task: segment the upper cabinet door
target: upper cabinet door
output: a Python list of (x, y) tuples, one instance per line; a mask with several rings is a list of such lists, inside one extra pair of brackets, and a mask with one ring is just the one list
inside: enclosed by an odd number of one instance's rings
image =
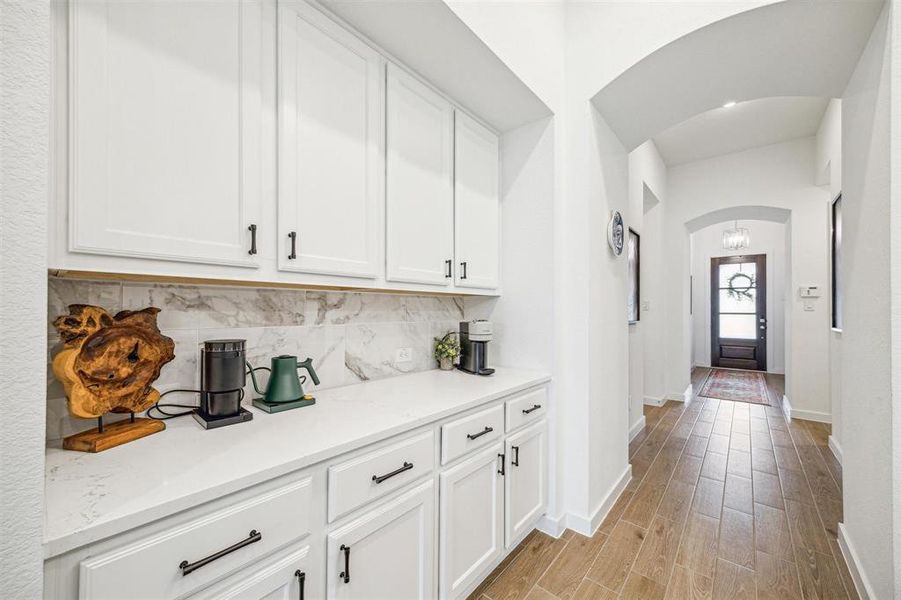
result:
[(69, 251), (251, 267), (257, 266), (252, 242), (272, 233), (258, 230), (261, 195), (261, 80), (263, 53), (262, 1), (181, 3), (138, 0), (127, 2), (92, 0), (70, 2), (69, 57)]
[(381, 154), (384, 126), (384, 62), (374, 50), (321, 13), (302, 2), (281, 2), (279, 10), (278, 60), (279, 64), (279, 189), (278, 193), (279, 267), (285, 270), (362, 277), (378, 277), (381, 261), (381, 219), (383, 199), (383, 163)]
[(499, 220), (500, 216), (499, 195), (499, 148), (497, 136), (460, 111), (456, 111), (455, 132), (455, 224), (456, 286), (493, 289), (499, 286)]
[(441, 285), (452, 284), (454, 214), (453, 209), (453, 108), (446, 100), (403, 71), (388, 64), (387, 121), (387, 279), (393, 281)]

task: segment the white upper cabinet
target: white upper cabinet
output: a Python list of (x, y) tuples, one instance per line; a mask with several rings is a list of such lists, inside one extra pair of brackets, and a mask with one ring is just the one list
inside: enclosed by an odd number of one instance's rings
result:
[(252, 238), (274, 234), (258, 229), (261, 198), (261, 144), (262, 2), (237, 2), (71, 1), (69, 18), (69, 132), (68, 249), (73, 252), (252, 267), (257, 265)]
[(500, 233), (499, 178), (499, 146), (497, 136), (462, 112), (457, 111), (455, 130), (455, 227), (456, 285), (462, 287), (493, 289), (499, 286), (499, 237)]
[(454, 214), (453, 155), (454, 110), (450, 103), (423, 84), (400, 69), (389, 64), (387, 82), (387, 278), (392, 281), (446, 286), (452, 284)]
[(360, 277), (377, 277), (381, 265), (383, 185), (383, 164), (381, 151), (384, 137), (384, 61), (376, 51), (316, 10), (301, 2), (282, 2), (279, 6), (278, 78), (279, 116), (278, 194), (279, 268), (285, 270)]

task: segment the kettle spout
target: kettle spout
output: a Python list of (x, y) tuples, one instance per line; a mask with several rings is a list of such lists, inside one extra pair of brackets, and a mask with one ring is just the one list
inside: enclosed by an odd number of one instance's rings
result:
[(254, 389), (257, 394), (264, 395), (265, 391), (260, 389), (255, 375), (255, 370), (261, 370), (272, 371), (267, 367), (263, 367), (253, 368), (249, 361), (245, 361), (246, 365), (248, 369), (248, 374), (250, 375), (252, 383)]

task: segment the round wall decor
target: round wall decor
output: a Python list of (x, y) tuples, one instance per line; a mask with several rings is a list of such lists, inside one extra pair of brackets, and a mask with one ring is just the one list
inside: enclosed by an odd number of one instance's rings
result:
[(625, 237), (624, 232), (624, 224), (622, 216), (619, 211), (613, 211), (608, 225), (607, 232), (608, 242), (615, 256), (619, 256), (623, 253)]

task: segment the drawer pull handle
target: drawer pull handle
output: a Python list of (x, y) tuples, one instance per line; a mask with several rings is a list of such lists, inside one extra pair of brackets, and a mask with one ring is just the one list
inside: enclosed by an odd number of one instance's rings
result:
[(294, 575), (298, 578), (299, 588), (299, 600), (304, 600), (305, 594), (305, 583), (306, 573), (298, 569), (296, 570)]
[(448, 258), (445, 262), (445, 277), (447, 278), (451, 278), (452, 276), (452, 260)]
[(350, 559), (350, 547), (342, 544), (340, 550), (344, 553), (344, 557), (345, 565), (344, 571), (339, 574), (345, 584), (350, 582), (350, 571), (349, 567)]
[(296, 239), (297, 235), (296, 231), (292, 231), (288, 233), (290, 240), (290, 252), (288, 256), (288, 260), (292, 260), (296, 259)]
[(262, 535), (257, 530), (252, 530), (247, 538), (235, 544), (197, 561), (192, 563), (185, 560), (179, 564), (183, 577), (210, 563), (248, 545), (261, 541)]
[(486, 426), (483, 430), (475, 434), (467, 434), (467, 439), (474, 440), (482, 436), (494, 431), (492, 427)]
[(253, 255), (257, 254), (256, 240), (257, 240), (257, 224), (251, 224), (248, 228), (251, 234), (251, 247), (247, 254)]
[(534, 404), (531, 408), (527, 409), (523, 409), (522, 412), (524, 414), (529, 414), (541, 408), (541, 404)]
[(511, 448), (514, 452), (514, 456), (512, 460), (511, 461), (511, 465), (519, 467), (519, 447), (517, 446), (511, 446)]
[(467, 279), (467, 261), (464, 261), (460, 263), (462, 270), (461, 280), (462, 279)]
[(412, 469), (414, 465), (412, 463), (404, 462), (403, 466), (387, 474), (381, 476), (373, 475), (371, 480), (378, 484), (379, 484), (390, 478), (408, 470)]
[(503, 476), (505, 476), (505, 454), (497, 454), (500, 459), (500, 467), (497, 473)]

